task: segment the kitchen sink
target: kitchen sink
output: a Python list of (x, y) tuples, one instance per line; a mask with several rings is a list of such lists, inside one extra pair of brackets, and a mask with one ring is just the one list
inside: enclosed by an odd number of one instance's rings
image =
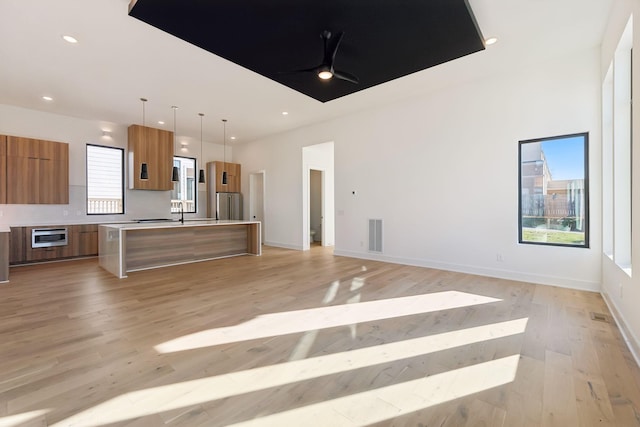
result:
[(158, 218), (154, 219), (134, 219), (135, 222), (140, 223), (144, 223), (163, 222), (171, 222), (176, 221), (173, 219), (161, 218)]

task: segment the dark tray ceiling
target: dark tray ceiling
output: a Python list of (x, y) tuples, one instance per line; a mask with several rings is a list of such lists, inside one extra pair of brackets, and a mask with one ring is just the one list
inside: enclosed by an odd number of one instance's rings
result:
[[(483, 37), (466, 0), (329, 0), (319, 1), (297, 0), (133, 0), (130, 7), (130, 15), (179, 38), (320, 101), (326, 102), (484, 49)], [(320, 36), (325, 29), (334, 33), (345, 32), (335, 60), (335, 68), (357, 76), (360, 84), (337, 80), (322, 81), (313, 73), (290, 74), (285, 72), (313, 67), (321, 63), (323, 54), (323, 42)]]

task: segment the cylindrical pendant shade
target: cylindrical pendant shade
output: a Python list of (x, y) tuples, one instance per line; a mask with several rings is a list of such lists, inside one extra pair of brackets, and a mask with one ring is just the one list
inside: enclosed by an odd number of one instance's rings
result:
[(225, 171), (223, 171), (222, 176), (222, 184), (226, 185), (227, 183), (227, 172)]
[(141, 166), (141, 170), (140, 179), (143, 180), (147, 180), (149, 179), (148, 174), (148, 168), (147, 163), (142, 163)]
[(174, 166), (172, 172), (172, 181), (174, 182), (178, 182), (179, 180), (179, 168), (176, 166)]
[(199, 178), (198, 182), (201, 183), (205, 183), (205, 171), (202, 169), (200, 169), (199, 172)]

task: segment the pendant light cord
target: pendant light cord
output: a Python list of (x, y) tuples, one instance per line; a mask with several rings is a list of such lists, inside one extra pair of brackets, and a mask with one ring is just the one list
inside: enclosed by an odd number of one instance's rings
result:
[(198, 177), (198, 183), (205, 183), (204, 159), (203, 156), (203, 118), (204, 114), (202, 113), (197, 113), (200, 117), (200, 131), (201, 147), (200, 160), (201, 166), (199, 170)]
[(143, 128), (145, 125), (145, 105), (147, 101), (147, 99), (145, 98), (140, 98), (140, 99), (142, 102), (142, 119), (143, 117), (142, 123)]
[(176, 122), (176, 110), (179, 108), (176, 106), (172, 106), (174, 118), (174, 155), (175, 155), (177, 143)]
[(202, 113), (198, 113), (200, 117), (200, 128), (201, 146), (201, 155), (200, 159), (202, 165), (203, 162), (203, 118), (204, 114)]
[(224, 150), (223, 154), (223, 158), (225, 165), (225, 169), (226, 167), (226, 125), (227, 119), (222, 119), (223, 123), (223, 142), (224, 146), (223, 150)]
[[(172, 163), (173, 164), (175, 159), (177, 143), (177, 127), (176, 110), (179, 108), (176, 106), (172, 106), (172, 107), (174, 111), (174, 149)], [(178, 167), (173, 165), (172, 169), (172, 176), (171, 180), (172, 182), (176, 182), (180, 181), (180, 171)]]

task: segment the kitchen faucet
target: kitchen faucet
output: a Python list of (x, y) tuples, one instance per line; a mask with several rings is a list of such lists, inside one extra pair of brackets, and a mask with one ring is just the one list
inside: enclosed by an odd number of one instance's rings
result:
[(184, 214), (183, 203), (181, 200), (179, 203), (181, 215), (180, 223), (184, 224)]

